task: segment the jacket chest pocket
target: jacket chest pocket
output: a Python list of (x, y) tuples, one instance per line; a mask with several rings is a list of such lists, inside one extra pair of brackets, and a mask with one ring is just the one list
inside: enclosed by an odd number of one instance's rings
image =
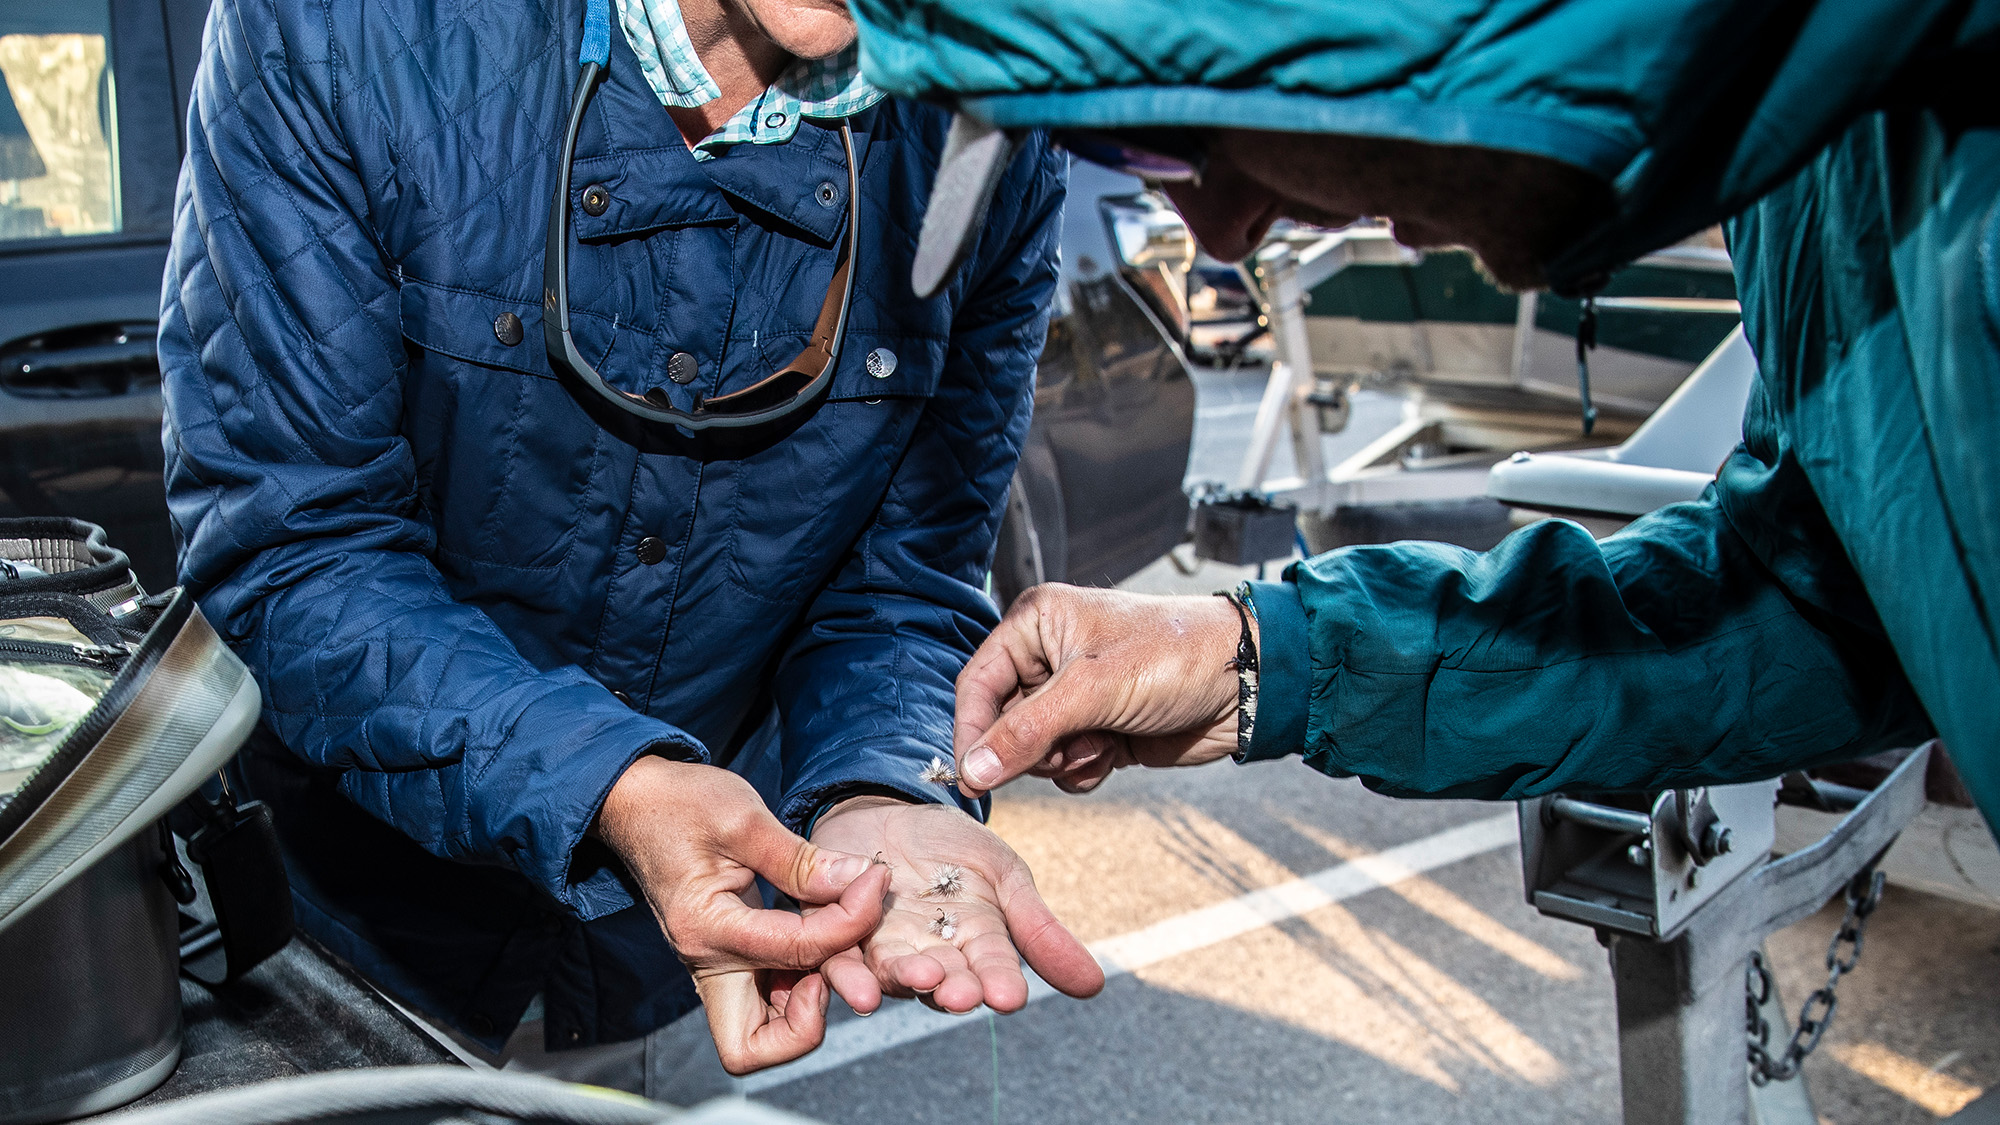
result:
[(728, 572), (731, 583), (748, 596), (790, 607), (801, 606), (831, 579), (874, 520), (889, 489), (894, 470), (938, 386), (945, 349), (944, 341), (850, 332), (842, 345), (837, 370), (827, 398), (801, 428), (752, 456), (730, 463), (727, 520), (729, 531)]
[(550, 371), (542, 337), (540, 305), (527, 300), (406, 279), (400, 293), (403, 335), (410, 346), (412, 373), (406, 393), (405, 432), (415, 453), (422, 494), (431, 511), (444, 570), (466, 576), (465, 562), (508, 568), (529, 578), (562, 569), (575, 549), (592, 482), (603, 453), (601, 433)]

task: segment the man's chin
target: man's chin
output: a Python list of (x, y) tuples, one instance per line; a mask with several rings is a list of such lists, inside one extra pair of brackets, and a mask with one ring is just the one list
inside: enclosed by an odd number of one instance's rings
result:
[(824, 59), (845, 50), (855, 42), (858, 33), (854, 20), (845, 3), (826, 0), (767, 0), (751, 8), (765, 32), (777, 46), (799, 59)]

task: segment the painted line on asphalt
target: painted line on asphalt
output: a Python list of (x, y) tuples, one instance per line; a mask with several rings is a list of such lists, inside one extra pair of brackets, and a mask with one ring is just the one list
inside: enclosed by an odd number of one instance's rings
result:
[[(1460, 826), (1291, 881), (1255, 891), (1124, 934), (1094, 943), (1090, 947), (1109, 979), (1285, 921), (1394, 883), (1516, 843), (1516, 815), (1511, 812)], [(968, 1025), (964, 1017), (948, 1015), (911, 1002), (889, 1005), (868, 1019), (851, 1019), (830, 1029), (822, 1047), (802, 1059), (752, 1075), (741, 1082), (741, 1093), (753, 1094), (832, 1070), (900, 1046)], [(1030, 972), (1029, 1004), (1060, 994)]]

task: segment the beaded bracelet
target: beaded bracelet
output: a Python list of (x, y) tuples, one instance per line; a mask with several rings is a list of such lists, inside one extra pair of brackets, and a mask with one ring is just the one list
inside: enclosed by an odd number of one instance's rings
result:
[(1258, 675), (1258, 653), (1251, 624), (1255, 617), (1255, 606), (1250, 597), (1249, 582), (1244, 582), (1232, 591), (1218, 591), (1214, 594), (1228, 601), (1237, 611), (1241, 624), (1241, 633), (1235, 659), (1227, 662), (1237, 670), (1239, 680), (1237, 747), (1236, 760), (1243, 761), (1247, 757), (1253, 736), (1257, 707)]

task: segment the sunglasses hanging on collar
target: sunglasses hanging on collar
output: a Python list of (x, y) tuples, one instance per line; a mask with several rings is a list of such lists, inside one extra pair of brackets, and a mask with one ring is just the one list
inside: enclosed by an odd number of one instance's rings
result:
[(851, 303), (859, 220), (857, 163), (851, 128), (843, 121), (841, 128), (848, 182), (846, 233), (826, 296), (806, 347), (779, 371), (742, 390), (704, 400), (697, 392), (691, 411), (676, 408), (661, 388), (637, 395), (611, 386), (580, 353), (571, 334), (567, 264), (571, 228), (570, 200), (572, 164), (583, 115), (608, 65), (611, 33), (610, 0), (587, 0), (578, 75), (560, 156), (559, 172), (550, 210), (544, 266), (544, 336), (549, 359), (556, 370), (576, 379), (608, 403), (632, 416), (693, 430), (749, 428), (775, 422), (818, 403), (830, 386)]

